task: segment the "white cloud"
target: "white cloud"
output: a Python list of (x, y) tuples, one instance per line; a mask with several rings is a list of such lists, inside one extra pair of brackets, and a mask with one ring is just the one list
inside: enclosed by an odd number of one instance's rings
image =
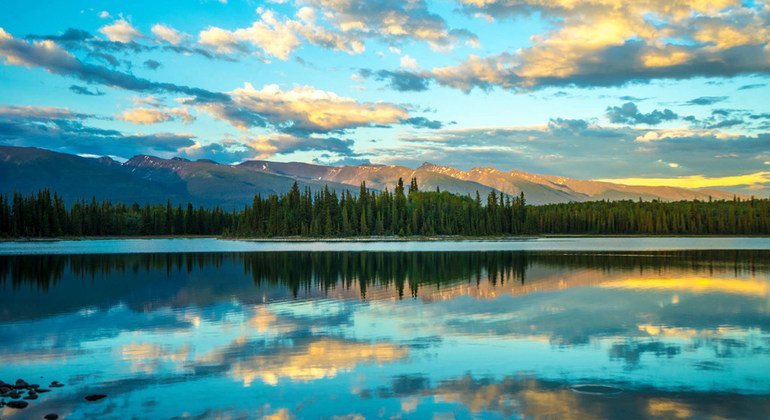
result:
[(267, 55), (286, 60), (302, 43), (303, 39), (313, 44), (353, 54), (357, 54), (363, 52), (365, 48), (363, 42), (356, 38), (328, 30), (316, 23), (316, 14), (314, 9), (307, 7), (303, 7), (296, 13), (297, 19), (291, 19), (277, 15), (271, 10), (257, 9), (261, 16), (248, 27), (232, 30), (228, 30), (217, 27), (211, 27), (199, 33), (199, 43), (222, 53), (232, 53), (238, 50), (248, 50), (256, 48)]
[(400, 65), (402, 68), (409, 69), (415, 69), (419, 68), (416, 59), (408, 55), (405, 55), (401, 57), (400, 61)]
[(152, 33), (159, 39), (167, 42), (173, 45), (177, 45), (183, 41), (188, 36), (182, 33), (171, 27), (163, 24), (155, 24), (151, 29)]
[(106, 35), (109, 40), (117, 42), (126, 43), (142, 36), (140, 32), (132, 26), (129, 22), (124, 19), (118, 19), (110, 25), (104, 26), (98, 30)]

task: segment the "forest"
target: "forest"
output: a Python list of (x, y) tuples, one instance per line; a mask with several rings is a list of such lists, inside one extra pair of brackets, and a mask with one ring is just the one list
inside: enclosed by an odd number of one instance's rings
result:
[(464, 196), (442, 191), (421, 191), (414, 177), (407, 187), (401, 179), (393, 190), (373, 191), (362, 182), (358, 195), (347, 191), (341, 194), (325, 188), (318, 192), (301, 191), (296, 184), (285, 194), (254, 197), (252, 204), (237, 210), (176, 205), (170, 202), (149, 205), (115, 203), (93, 199), (67, 203), (55, 192), (44, 190), (31, 194), (0, 195), (0, 238), (94, 237), (105, 236), (168, 236), (201, 235), (262, 238), (281, 237), (455, 236), (476, 237), (555, 234), (642, 235), (770, 235), (770, 199), (745, 199), (671, 202), (638, 200), (578, 202), (546, 205), (527, 205), (524, 195), (512, 196), (492, 191), (482, 199), (478, 192), (473, 196)]

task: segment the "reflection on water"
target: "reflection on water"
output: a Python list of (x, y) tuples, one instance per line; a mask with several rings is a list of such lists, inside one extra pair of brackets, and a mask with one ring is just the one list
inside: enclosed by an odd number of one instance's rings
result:
[[(366, 417), (425, 416), (441, 412), (462, 418), (475, 416), (584, 418), (712, 415), (730, 417), (764, 417), (770, 408), (770, 283), (770, 252), (744, 250), (611, 253), (501, 252), (311, 252), (10, 256), (0, 257), (0, 379), (60, 380), (68, 385), (33, 402), (22, 411), (2, 407), (0, 417), (39, 417), (52, 411), (77, 417), (229, 417), (362, 415)], [(96, 392), (109, 394), (101, 403), (86, 403), (82, 396)]]

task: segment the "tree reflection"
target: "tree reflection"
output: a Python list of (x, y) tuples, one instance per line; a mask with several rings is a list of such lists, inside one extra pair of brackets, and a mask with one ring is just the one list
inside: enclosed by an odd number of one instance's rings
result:
[(767, 270), (770, 251), (734, 250), (730, 251), (685, 251), (617, 253), (571, 252), (298, 252), (162, 254), (84, 255), (0, 256), (0, 284), (10, 283), (14, 289), (30, 284), (43, 292), (57, 286), (65, 275), (76, 278), (95, 280), (117, 273), (164, 275), (168, 277), (178, 273), (186, 274), (209, 269), (217, 269), (225, 265), (242, 267), (244, 274), (251, 277), (255, 285), (278, 285), (288, 287), (295, 297), (302, 291), (358, 288), (364, 299), (371, 288), (394, 287), (401, 299), (406, 294), (415, 297), (422, 286), (440, 287), (459, 282), (480, 283), (487, 280), (492, 287), (512, 282), (524, 285), (531, 271), (547, 269), (566, 270), (590, 269), (605, 273), (624, 272), (640, 276), (657, 273), (665, 269), (685, 270), (694, 275), (713, 276), (717, 274), (756, 275), (757, 270)]

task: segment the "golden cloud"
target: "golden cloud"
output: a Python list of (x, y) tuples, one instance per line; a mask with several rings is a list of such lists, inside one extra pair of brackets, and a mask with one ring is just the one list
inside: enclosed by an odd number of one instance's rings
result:
[(399, 122), (409, 116), (404, 108), (389, 103), (361, 103), (352, 98), (343, 97), (331, 92), (316, 89), (310, 86), (298, 86), (288, 90), (283, 90), (277, 85), (267, 85), (258, 91), (249, 83), (245, 83), (244, 87), (233, 90), (230, 94), (235, 104), (263, 116), (274, 124), (292, 122), (294, 128), (301, 130), (316, 131), (330, 131), (377, 124), (391, 124)]
[[(634, 2), (615, 0), (559, 0), (555, 1), (533, 0), (464, 0), (466, 8), (488, 18), (537, 12), (554, 23), (555, 30), (531, 37), (531, 46), (516, 51), (483, 58), (472, 56), (459, 65), (434, 69), (423, 74), (445, 85), (467, 90), (476, 87), (487, 88), (491, 85), (507, 88), (529, 88), (544, 84), (615, 84), (639, 78), (668, 77), (687, 77), (700, 74), (713, 74), (713, 63), (722, 63), (724, 68), (717, 71), (731, 75), (737, 73), (755, 73), (760, 68), (770, 72), (770, 51), (767, 47), (770, 38), (767, 11), (762, 5), (746, 5), (736, 0), (704, 1), (671, 1), (651, 0)], [(752, 50), (736, 51), (728, 56), (724, 51), (747, 46), (758, 47)]]
[(380, 364), (405, 358), (408, 354), (407, 348), (385, 343), (375, 343), (353, 342), (328, 338), (323, 338), (310, 343), (307, 347), (296, 351), (256, 357), (234, 364), (230, 371), (231, 375), (243, 381), (244, 386), (250, 386), (254, 380), (258, 379), (267, 384), (276, 385), (280, 379), (286, 379), (305, 382), (325, 378), (330, 378), (335, 376), (339, 373), (353, 370), (357, 365), (365, 363), (375, 363)]
[(620, 178), (598, 179), (595, 181), (600, 181), (635, 186), (663, 186), (689, 188), (702, 188), (723, 187), (746, 186), (752, 186), (770, 183), (770, 172), (758, 172), (750, 174), (718, 177), (710, 177), (699, 175), (664, 178)]
[(118, 119), (135, 124), (147, 125), (170, 121), (178, 119), (186, 123), (191, 123), (195, 119), (190, 113), (188, 109), (184, 107), (159, 109), (157, 108), (145, 108), (140, 107), (127, 110), (117, 116)]
[(763, 280), (727, 278), (685, 277), (678, 278), (630, 278), (602, 283), (599, 287), (604, 288), (627, 289), (651, 291), (675, 291), (699, 294), (708, 293), (719, 293), (763, 297), (767, 296), (770, 289), (770, 283)]

